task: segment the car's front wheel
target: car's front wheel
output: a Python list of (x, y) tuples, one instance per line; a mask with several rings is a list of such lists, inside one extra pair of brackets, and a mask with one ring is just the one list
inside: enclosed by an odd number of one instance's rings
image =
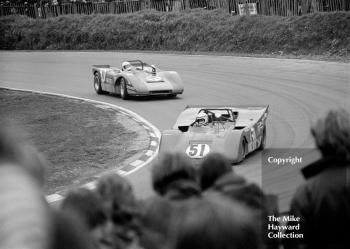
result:
[(101, 83), (101, 78), (99, 74), (99, 73), (96, 72), (94, 75), (94, 88), (97, 94), (102, 94), (105, 92), (102, 90)]
[(129, 95), (127, 90), (126, 81), (124, 78), (121, 78), (120, 81), (120, 95), (123, 100), (124, 98), (124, 100), (129, 98)]

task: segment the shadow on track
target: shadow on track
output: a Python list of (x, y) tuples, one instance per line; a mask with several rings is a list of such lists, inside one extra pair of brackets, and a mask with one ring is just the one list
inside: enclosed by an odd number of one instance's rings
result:
[[(130, 97), (126, 100), (124, 101), (131, 101), (135, 102), (146, 101), (158, 101), (175, 100), (181, 100), (182, 98), (178, 96), (168, 96), (158, 95), (154, 95), (152, 96), (128, 96)], [(114, 94), (106, 94), (107, 97), (108, 95), (112, 97), (120, 99), (120, 95)]]

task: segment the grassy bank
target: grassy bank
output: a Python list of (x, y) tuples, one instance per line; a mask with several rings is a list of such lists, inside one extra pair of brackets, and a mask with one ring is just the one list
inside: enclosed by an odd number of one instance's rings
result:
[(126, 129), (123, 123), (126, 118), (112, 110), (107, 110), (97, 107), (93, 104), (77, 100), (55, 96), (8, 90), (0, 88), (0, 125), (5, 125), (8, 119), (17, 124), (26, 134), (31, 143), (37, 147), (47, 158), (50, 163), (47, 169), (46, 193), (50, 194), (63, 189), (68, 186), (77, 185), (90, 181), (91, 177), (107, 170), (121, 166), (124, 161), (144, 149), (143, 144), (135, 145), (132, 140), (139, 136), (131, 130)]
[(209, 11), (201, 10), (193, 10), (185, 12), (166, 13), (151, 11), (119, 15), (78, 15), (64, 16), (43, 20), (17, 16), (4, 17), (0, 19), (0, 49), (97, 49), (140, 50), (204, 51), (263, 54), (324, 55), (347, 57), (350, 50), (350, 12), (324, 13), (293, 17), (261, 16), (231, 16), (220, 10)]

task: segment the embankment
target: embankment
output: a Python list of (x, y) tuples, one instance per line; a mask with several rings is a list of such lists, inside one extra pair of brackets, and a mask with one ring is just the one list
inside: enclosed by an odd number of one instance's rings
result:
[(267, 16), (232, 16), (221, 10), (191, 10), (191, 11), (167, 13), (152, 11), (144, 11), (131, 14), (109, 15), (70, 15), (47, 19), (32, 19), (21, 16), (0, 17), (0, 49), (24, 49), (28, 50), (49, 49), (55, 50), (68, 49), (81, 50), (92, 49), (115, 50), (136, 50), (202, 52), (215, 52), (249, 54), (277, 54), (302, 55), (314, 55), (344, 57), (348, 57), (350, 50), (350, 12), (315, 13), (310, 15), (291, 17)]

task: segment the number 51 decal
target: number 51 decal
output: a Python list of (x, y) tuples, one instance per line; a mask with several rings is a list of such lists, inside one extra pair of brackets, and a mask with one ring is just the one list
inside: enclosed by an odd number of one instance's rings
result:
[(210, 148), (208, 144), (191, 144), (187, 147), (186, 152), (186, 153), (189, 157), (194, 158), (202, 158), (206, 156), (210, 151)]

